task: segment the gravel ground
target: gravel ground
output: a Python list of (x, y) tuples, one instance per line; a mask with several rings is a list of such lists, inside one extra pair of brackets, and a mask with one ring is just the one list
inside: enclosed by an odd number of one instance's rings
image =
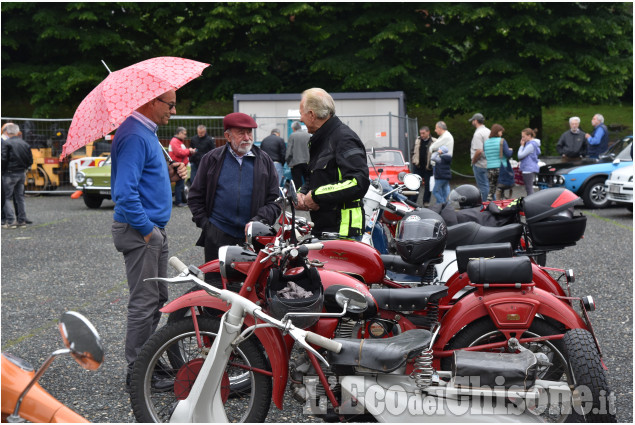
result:
[[(41, 380), (41, 384), (56, 397), (92, 422), (111, 423), (134, 422), (128, 395), (124, 390), (125, 369), (123, 352), (127, 291), (123, 258), (113, 247), (110, 229), (114, 204), (107, 200), (99, 210), (88, 210), (81, 199), (72, 201), (68, 196), (42, 196), (26, 198), (27, 214), (34, 224), (24, 229), (2, 229), (1, 236), (1, 337), (2, 349), (26, 359), (38, 367), (50, 353), (62, 345), (55, 324), (61, 313), (67, 310), (79, 311), (92, 321), (100, 333), (106, 347), (106, 361), (96, 373), (83, 370), (68, 356), (58, 357)], [(616, 394), (617, 416), (620, 422), (633, 423), (633, 227), (632, 215), (624, 208), (615, 207), (604, 210), (583, 211), (589, 217), (585, 238), (576, 246), (549, 255), (548, 266), (574, 268), (577, 278), (574, 288), (575, 294), (592, 294), (599, 308), (591, 317), (604, 354), (610, 384)], [(201, 264), (203, 257), (202, 249), (193, 245), (200, 234), (191, 221), (189, 208), (175, 208), (168, 229), (170, 252), (189, 264)], [(311, 422), (320, 420), (302, 413), (302, 406), (287, 395), (283, 412), (272, 406), (267, 420), (271, 422)], [(181, 288), (171, 287), (171, 299), (181, 294)]]

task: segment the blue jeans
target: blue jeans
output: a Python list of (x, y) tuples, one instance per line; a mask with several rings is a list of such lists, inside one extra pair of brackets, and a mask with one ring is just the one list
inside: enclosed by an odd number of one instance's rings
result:
[(478, 167), (474, 165), (472, 166), (476, 182), (476, 184), (481, 194), (482, 200), (486, 202), (489, 191), (489, 187), (488, 172), (487, 168)]
[(274, 161), (274, 165), (276, 169), (278, 176), (279, 187), (284, 185), (284, 180), (283, 182), (284, 176), (284, 169), (282, 163)]
[(447, 203), (450, 192), (450, 185), (449, 180), (435, 179), (435, 185), (432, 193), (435, 197), (438, 204)]
[(175, 203), (177, 204), (181, 204), (185, 203), (184, 194), (185, 180), (182, 180), (182, 179), (175, 182)]
[(193, 183), (197, 172), (198, 166), (198, 164), (194, 164), (193, 162), (190, 162), (190, 186)]
[[(6, 223), (12, 223), (16, 221), (16, 212), (17, 214), (17, 223), (25, 223), (27, 219), (26, 215), (24, 198), (25, 182), (26, 175), (25, 171), (20, 173), (8, 173), (2, 176), (2, 182), (4, 201), (3, 211)], [(14, 194), (17, 211), (14, 212), (13, 204), (14, 200)]]

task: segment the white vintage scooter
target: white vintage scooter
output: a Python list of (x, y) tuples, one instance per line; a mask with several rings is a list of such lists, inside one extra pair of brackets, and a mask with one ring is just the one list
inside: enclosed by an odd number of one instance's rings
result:
[[(438, 324), (431, 330), (417, 329), (403, 332), (395, 337), (379, 339), (328, 338), (296, 327), (291, 323), (291, 316), (313, 315), (326, 316), (361, 315), (377, 304), (353, 288), (341, 288), (335, 295), (336, 302), (343, 309), (342, 313), (291, 313), (279, 320), (265, 313), (262, 307), (231, 291), (217, 289), (198, 278), (199, 272), (194, 266), (187, 267), (173, 256), (169, 263), (181, 273), (177, 277), (151, 279), (171, 283), (194, 283), (211, 295), (231, 305), (220, 321), (219, 330), (186, 398), (180, 399), (172, 411), (170, 421), (182, 423), (205, 422), (227, 422), (223, 397), (223, 379), (232, 351), (258, 328), (275, 328), (297, 341), (312, 357), (319, 385), (326, 389), (330, 404), (336, 420), (349, 421), (368, 413), (380, 422), (484, 422), (542, 422), (540, 415), (551, 401), (558, 400), (558, 408), (571, 409), (572, 391), (565, 382), (536, 380), (538, 368), (550, 365), (545, 355), (526, 350), (513, 338), (508, 341), (512, 353), (477, 352), (460, 350), (455, 353), (452, 371), (436, 371), (420, 355), (430, 349), (439, 330)], [(272, 248), (271, 255), (297, 255), (297, 246)], [(323, 413), (326, 408), (322, 403), (305, 406), (306, 413)], [(244, 328), (246, 315), (253, 317), (252, 326)], [(322, 244), (304, 244), (306, 249), (320, 249)], [(414, 361), (414, 369), (407, 375), (406, 370)], [(339, 386), (337, 399), (331, 389)], [(255, 388), (262, 398), (268, 395)], [(306, 381), (308, 395), (311, 385)], [(277, 353), (267, 353), (271, 359)]]

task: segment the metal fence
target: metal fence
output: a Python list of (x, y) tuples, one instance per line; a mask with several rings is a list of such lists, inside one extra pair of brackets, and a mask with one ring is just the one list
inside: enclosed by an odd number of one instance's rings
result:
[[(105, 155), (110, 151), (111, 135), (96, 141), (89, 147), (80, 148), (63, 160), (59, 160), (72, 119), (45, 119), (0, 117), (2, 124), (12, 122), (19, 126), (24, 140), (31, 146), (35, 164), (27, 174), (27, 193), (56, 192), (73, 190), (69, 175), (69, 161), (83, 157)], [(411, 148), (418, 135), (417, 118), (403, 117), (389, 114), (387, 115), (340, 116), (341, 120), (357, 133), (367, 148), (389, 148), (400, 149), (409, 162)], [(184, 116), (174, 115), (167, 125), (158, 127), (157, 134), (162, 144), (167, 147), (169, 142), (176, 132), (176, 127), (186, 127), (189, 139), (195, 135), (199, 125), (205, 125), (208, 134), (216, 139), (216, 146), (225, 144), (222, 116)], [(260, 141), (270, 134), (272, 129), (277, 128), (281, 131), (281, 136), (287, 141), (292, 131), (290, 125), (300, 117), (255, 117), (259, 127), (254, 130), (254, 141)]]
[[(338, 116), (340, 120), (356, 132), (367, 148), (391, 148), (401, 150), (409, 162), (411, 147), (418, 136), (418, 123), (416, 118), (389, 114), (385, 115)], [(281, 131), (281, 136), (287, 141), (292, 131), (291, 126), (294, 121), (299, 120), (299, 117), (282, 117), (254, 116), (259, 126), (254, 132), (254, 137), (256, 141), (264, 139), (275, 127)]]

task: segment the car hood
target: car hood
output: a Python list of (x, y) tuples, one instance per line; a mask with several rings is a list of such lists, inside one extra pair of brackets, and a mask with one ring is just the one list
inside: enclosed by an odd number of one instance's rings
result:
[(91, 167), (80, 170), (87, 177), (106, 176), (110, 176), (111, 172), (111, 166), (109, 165), (103, 165), (105, 166), (97, 167)]

